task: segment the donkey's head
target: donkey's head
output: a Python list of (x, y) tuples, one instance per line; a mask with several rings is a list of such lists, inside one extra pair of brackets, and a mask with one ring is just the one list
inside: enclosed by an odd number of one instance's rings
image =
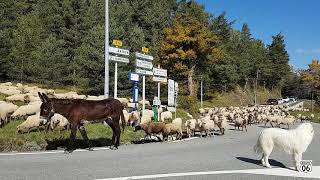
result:
[(46, 94), (38, 92), (38, 94), (42, 102), (41, 106), (40, 107), (40, 118), (41, 124), (46, 124), (51, 118), (53, 116), (55, 112), (53, 105), (53, 104), (52, 100), (49, 99)]

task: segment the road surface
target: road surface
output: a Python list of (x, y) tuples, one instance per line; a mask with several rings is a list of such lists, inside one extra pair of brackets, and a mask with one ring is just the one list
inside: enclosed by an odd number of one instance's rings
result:
[(118, 150), (110, 150), (107, 148), (97, 149), (91, 152), (86, 150), (77, 151), (70, 154), (65, 154), (60, 151), (14, 154), (16, 153), (4, 154), (0, 154), (0, 180), (14, 180), (18, 179), (35, 180), (58, 179), (71, 180), (89, 180), (128, 177), (132, 179), (139, 179), (143, 178), (150, 179), (214, 179), (274, 179), (276, 174), (278, 179), (298, 179), (301, 177), (320, 178), (320, 155), (319, 157), (320, 144), (319, 140), (320, 134), (320, 124), (314, 124), (315, 133), (313, 141), (308, 150), (303, 157), (304, 160), (313, 160), (313, 173), (300, 173), (289, 169), (293, 164), (291, 156), (275, 150), (271, 155), (270, 160), (270, 164), (274, 167), (271, 169), (267, 169), (261, 166), (259, 160), (261, 155), (256, 155), (253, 151), (253, 145), (256, 143), (258, 134), (264, 128), (257, 125), (249, 126), (248, 132), (244, 132), (232, 130), (228, 130), (225, 136), (217, 136), (210, 138), (195, 138), (184, 141), (156, 143), (124, 145), (120, 146)]

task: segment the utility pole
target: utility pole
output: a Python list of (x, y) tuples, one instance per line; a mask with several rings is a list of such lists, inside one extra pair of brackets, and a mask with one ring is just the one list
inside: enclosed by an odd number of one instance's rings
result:
[(109, 96), (109, 4), (108, 0), (105, 0), (105, 77), (104, 90), (104, 94), (105, 98), (108, 98)]
[(256, 106), (257, 104), (257, 88), (258, 80), (258, 76), (259, 70), (257, 70), (256, 75), (255, 87), (255, 91), (254, 95), (255, 93), (254, 102)]
[(201, 109), (203, 106), (203, 81), (201, 76)]

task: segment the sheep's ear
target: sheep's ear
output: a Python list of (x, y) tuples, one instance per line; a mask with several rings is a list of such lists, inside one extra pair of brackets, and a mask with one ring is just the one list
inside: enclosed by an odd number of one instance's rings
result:
[(38, 92), (38, 94), (42, 102), (46, 102), (44, 98), (40, 92)]

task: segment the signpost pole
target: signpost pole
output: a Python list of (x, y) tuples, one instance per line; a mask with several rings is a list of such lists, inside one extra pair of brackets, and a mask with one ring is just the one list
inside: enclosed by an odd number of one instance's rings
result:
[(201, 109), (203, 106), (203, 82), (201, 77)]
[(104, 94), (105, 98), (108, 98), (109, 96), (109, 0), (105, 0), (105, 77), (104, 90)]
[(142, 117), (144, 115), (145, 109), (145, 75), (143, 75), (143, 80), (142, 95)]
[(114, 85), (114, 98), (117, 98), (117, 73), (118, 75), (117, 68), (117, 62), (115, 62), (115, 77), (114, 82), (115, 80)]

